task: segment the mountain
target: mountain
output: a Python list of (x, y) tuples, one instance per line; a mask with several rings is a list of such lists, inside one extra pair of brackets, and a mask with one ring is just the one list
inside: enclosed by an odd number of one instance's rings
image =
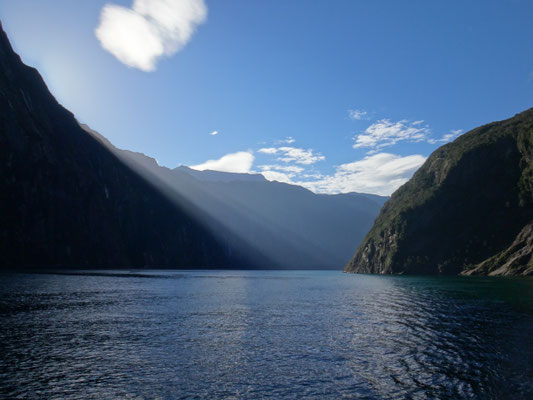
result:
[(381, 210), (372, 228), (345, 269), (346, 272), (392, 274), (448, 274), (533, 275), (533, 108), (510, 119), (481, 126), (461, 136), (454, 141), (437, 149), (407, 183), (398, 189)]
[(120, 267), (193, 268), (239, 266), (247, 263), (195, 217), (200, 212), (185, 199), (174, 197), (172, 201), (124, 164), (98, 140), (81, 128), (72, 114), (57, 103), (36, 70), (25, 65), (13, 51), (0, 24), (0, 268), (47, 267), (71, 267), (114, 268)]
[(339, 269), (346, 264), (370, 227), (387, 197), (356, 193), (332, 195), (317, 194), (298, 186), (268, 181), (260, 174), (231, 173), (214, 171), (199, 171), (183, 166), (172, 169), (159, 166), (155, 159), (142, 154), (116, 148), (103, 136), (84, 125), (83, 127), (126, 164), (170, 197), (177, 196), (185, 198), (203, 212), (199, 217), (207, 225), (218, 224), (234, 234), (233, 239), (229, 239), (232, 248), (238, 248), (243, 244), (260, 254), (259, 259), (266, 258), (269, 262), (263, 262), (262, 267), (293, 268), (326, 268)]
[(159, 166), (156, 160), (143, 154), (115, 148), (105, 137), (78, 122), (71, 113), (58, 104), (35, 69), (25, 66), (13, 51), (5, 33), (0, 31), (0, 211), (0, 268), (57, 267), (82, 268), (326, 268), (341, 268), (349, 259), (368, 230), (386, 198), (367, 194), (319, 195), (297, 186), (268, 181), (260, 174), (238, 174), (213, 171), (198, 171), (185, 167), (171, 169)]
[(265, 182), (267, 181), (264, 176), (260, 174), (242, 173), (233, 173), (208, 170), (201, 171), (195, 170), (186, 166), (181, 166), (175, 169), (188, 173), (188, 174), (201, 181), (210, 182), (227, 182), (238, 181), (261, 182)]

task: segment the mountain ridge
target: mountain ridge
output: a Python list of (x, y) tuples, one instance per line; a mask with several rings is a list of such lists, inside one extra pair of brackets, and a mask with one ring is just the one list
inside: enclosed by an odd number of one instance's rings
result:
[[(182, 166), (173, 169), (158, 165), (155, 159), (142, 153), (119, 149), (101, 135), (84, 125), (84, 129), (97, 137), (118, 157), (131, 168), (151, 182), (157, 182), (158, 189), (171, 197), (176, 193), (195, 205), (207, 216), (205, 224), (225, 227), (241, 241), (246, 242), (278, 266), (284, 268), (340, 269), (349, 260), (357, 245), (361, 241), (387, 197), (377, 195), (353, 193), (343, 194), (317, 194), (303, 187), (280, 182), (266, 180), (262, 175), (206, 171), (198, 171)], [(233, 247), (238, 246), (237, 241), (233, 241)]]
[(0, 24), (0, 161), (0, 269), (35, 268), (39, 267), (100, 268), (134, 267), (143, 268), (184, 268), (236, 266), (246, 264), (245, 260), (234, 254), (192, 217), (159, 193), (147, 182), (123, 164), (99, 142), (80, 128), (72, 113), (61, 106), (50, 92), (36, 69), (25, 65), (13, 50)]
[(25, 65), (11, 47), (5, 31), (0, 32), (0, 164), (0, 269), (37, 268), (236, 268), (341, 268), (352, 254), (358, 241), (370, 227), (385, 198), (369, 195), (317, 195), (304, 188), (266, 180), (263, 176), (200, 171), (182, 167), (172, 169), (160, 166), (155, 159), (140, 153), (115, 148), (104, 136), (77, 121), (72, 113), (60, 105), (50, 92), (36, 69)]
[(514, 264), (502, 269), (503, 258), (498, 258), (499, 265), (486, 261), (509, 248), (533, 218), (533, 109), (529, 109), (507, 120), (490, 123), (474, 129), (434, 151), (423, 165), (408, 182), (396, 191), (380, 212), (372, 228), (359, 247), (353, 258), (345, 267), (345, 272), (399, 274), (489, 274), (498, 275), (531, 274), (532, 259), (522, 254), (522, 258), (529, 267), (523, 268)]

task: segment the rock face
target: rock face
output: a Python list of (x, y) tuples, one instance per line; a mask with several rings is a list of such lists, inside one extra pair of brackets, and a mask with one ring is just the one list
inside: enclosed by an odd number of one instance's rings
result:
[(461, 274), (522, 275), (533, 274), (533, 108), (507, 120), (493, 123), (475, 129), (436, 150), (415, 174), (412, 179), (396, 191), (382, 209), (374, 224), (352, 259), (345, 267), (345, 272), (389, 274)]
[(180, 203), (170, 201), (79, 126), (73, 115), (58, 104), (35, 69), (25, 66), (13, 51), (4, 32), (0, 28), (0, 269), (30, 267), (165, 267), (182, 268), (238, 266), (246, 263), (216, 238), (195, 219), (194, 208), (184, 200)]
[(489, 275), (533, 275), (533, 223), (529, 223), (524, 228), (510, 246), (501, 252), (477, 265), (473, 268), (463, 271), (462, 274), (467, 275), (474, 275), (478, 274)]

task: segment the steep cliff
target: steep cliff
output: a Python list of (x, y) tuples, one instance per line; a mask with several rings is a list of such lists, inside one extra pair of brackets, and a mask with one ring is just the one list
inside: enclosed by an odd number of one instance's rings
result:
[(533, 189), (533, 108), (510, 119), (485, 125), (475, 129), (436, 150), (415, 174), (412, 179), (396, 191), (382, 209), (370, 231), (345, 269), (346, 272), (392, 274), (491, 274), (496, 275), (529, 274), (533, 272), (531, 257), (532, 253)]
[(25, 267), (163, 267), (184, 268), (237, 266), (246, 263), (196, 220), (194, 206), (183, 199), (175, 198), (171, 201), (123, 163), (97, 140), (81, 128), (71, 113), (58, 104), (47, 88), (36, 70), (25, 65), (13, 51), (5, 33), (0, 29), (0, 269), (17, 269)]

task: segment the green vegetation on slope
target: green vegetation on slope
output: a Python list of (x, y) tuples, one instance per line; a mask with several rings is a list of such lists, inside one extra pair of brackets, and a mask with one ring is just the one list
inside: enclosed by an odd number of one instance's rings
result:
[[(346, 272), (366, 273), (455, 274), (474, 269), (478, 273), (490, 273), (485, 269), (476, 269), (481, 263), (508, 248), (518, 236), (524, 227), (533, 220), (533, 108), (505, 121), (492, 123), (475, 129), (436, 150), (416, 173), (411, 180), (396, 191), (382, 209), (372, 228), (345, 269)], [(528, 269), (520, 268), (516, 266), (502, 269), (493, 265), (491, 271), (498, 270), (500, 274), (527, 273)]]

